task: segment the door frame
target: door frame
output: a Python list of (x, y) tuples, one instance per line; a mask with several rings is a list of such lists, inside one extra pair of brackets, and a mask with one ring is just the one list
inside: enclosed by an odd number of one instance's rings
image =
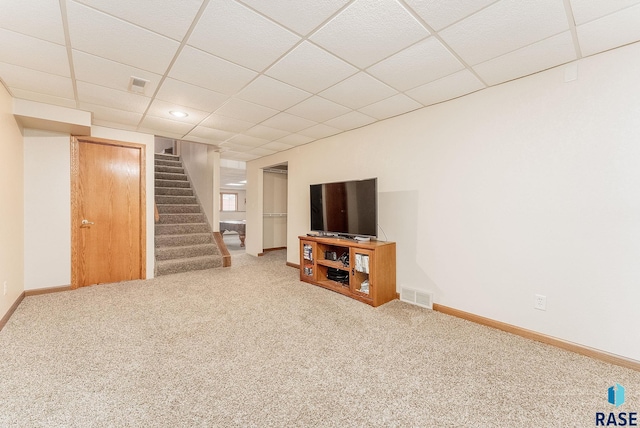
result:
[(140, 224), (140, 279), (146, 279), (146, 146), (142, 144), (97, 138), (88, 136), (72, 136), (71, 141), (71, 260), (71, 288), (76, 290), (79, 286), (79, 276), (80, 268), (79, 264), (80, 226), (80, 190), (79, 167), (80, 160), (79, 155), (79, 146), (80, 142), (84, 142), (92, 144), (98, 144), (132, 148), (140, 150)]

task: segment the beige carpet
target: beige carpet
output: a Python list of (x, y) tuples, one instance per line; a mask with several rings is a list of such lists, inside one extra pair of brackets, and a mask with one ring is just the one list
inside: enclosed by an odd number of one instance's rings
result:
[[(234, 257), (234, 267), (164, 276), (154, 280), (95, 286), (73, 291), (26, 298), (0, 334), (0, 427), (62, 426), (83, 427), (218, 426), (415, 427), (595, 427), (595, 412), (640, 411), (640, 373), (607, 364), (475, 324), (396, 301), (375, 309), (337, 294), (298, 281), (298, 271), (285, 266), (284, 252), (278, 251), (257, 259), (244, 254)], [(616, 382), (627, 388), (627, 402), (617, 409), (607, 402), (607, 388)]]

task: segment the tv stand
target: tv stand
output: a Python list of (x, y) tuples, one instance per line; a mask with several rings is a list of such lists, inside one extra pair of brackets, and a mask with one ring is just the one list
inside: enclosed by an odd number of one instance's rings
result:
[[(392, 242), (373, 241), (359, 242), (350, 237), (346, 239), (339, 237), (311, 236), (300, 236), (300, 280), (337, 292), (375, 307), (397, 298), (396, 287), (396, 244)], [(348, 262), (343, 262), (348, 255)]]

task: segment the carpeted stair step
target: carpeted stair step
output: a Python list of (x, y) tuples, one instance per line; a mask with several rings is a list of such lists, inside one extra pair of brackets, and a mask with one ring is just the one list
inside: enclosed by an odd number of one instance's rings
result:
[(216, 245), (211, 243), (206, 244), (183, 246), (156, 248), (156, 260), (171, 260), (175, 259), (197, 257), (211, 255), (219, 255), (219, 251)]
[(180, 161), (180, 157), (176, 155), (170, 154), (155, 153), (155, 160), (163, 160)]
[(155, 162), (155, 166), (165, 166), (182, 167), (182, 162), (178, 160), (160, 160), (156, 159)]
[(187, 181), (188, 183), (188, 178), (186, 174), (180, 174), (161, 172), (155, 172), (155, 179), (157, 180), (161, 179), (166, 180), (172, 180)]
[(211, 233), (210, 226), (206, 223), (194, 223), (190, 224), (155, 224), (155, 231), (156, 235), (175, 235), (179, 234), (202, 233)]
[(155, 196), (156, 204), (165, 204), (179, 204), (183, 205), (185, 204), (190, 205), (197, 204), (197, 200), (196, 200), (195, 196), (182, 196), (160, 195)]
[(184, 168), (181, 166), (155, 166), (155, 172), (158, 173), (167, 173), (180, 174), (184, 174)]
[(159, 214), (159, 222), (156, 224), (170, 224), (174, 225), (190, 223), (205, 223), (206, 221), (205, 215), (202, 213), (174, 213), (170, 214)]
[(163, 247), (185, 246), (192, 245), (208, 244), (214, 242), (212, 233), (208, 232), (209, 233), (201, 233), (183, 234), (169, 235), (155, 236), (155, 242), (156, 250)]
[(180, 196), (193, 196), (194, 194), (192, 188), (165, 187), (155, 187), (155, 194), (165, 196), (163, 195)]
[(164, 260), (156, 261), (156, 275), (164, 275), (189, 271), (209, 269), (222, 267), (222, 258), (213, 256), (203, 256), (199, 257), (195, 257), (169, 260)]
[(155, 188), (170, 187), (187, 188), (191, 188), (190, 182), (188, 181), (178, 180), (174, 180), (156, 179), (155, 182)]
[(202, 213), (200, 206), (196, 204), (158, 204), (157, 206), (159, 214), (184, 213)]

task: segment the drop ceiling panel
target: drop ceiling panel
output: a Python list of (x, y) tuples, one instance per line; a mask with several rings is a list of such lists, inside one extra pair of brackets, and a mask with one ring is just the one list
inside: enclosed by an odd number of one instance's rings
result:
[(473, 68), (487, 84), (493, 85), (527, 75), (577, 59), (571, 34), (569, 31), (533, 44), (526, 47), (477, 65)]
[(247, 135), (241, 134), (235, 136), (228, 140), (229, 143), (253, 147), (251, 148), (262, 146), (270, 141), (263, 139), (249, 136)]
[(175, 138), (181, 138), (189, 132), (193, 128), (192, 124), (185, 123), (173, 120), (146, 115), (140, 124), (140, 129), (158, 130), (171, 133), (173, 135), (179, 135)]
[[(206, 118), (209, 114), (208, 112), (199, 110), (177, 104), (155, 99), (148, 108), (147, 114), (157, 117), (189, 124), (196, 125)], [(184, 112), (188, 114), (188, 116), (184, 118), (177, 118), (171, 115), (169, 111), (177, 111), (175, 110)]]
[(217, 109), (230, 97), (220, 93), (173, 79), (168, 78), (164, 80), (157, 94), (156, 98), (166, 101), (209, 112)]
[(274, 141), (260, 147), (263, 148), (278, 151), (283, 151), (295, 147), (292, 145), (281, 142)]
[(298, 134), (291, 134), (278, 140), (276, 141), (281, 142), (289, 145), (296, 146), (297, 146), (309, 143), (309, 142), (313, 141), (313, 138), (306, 136)]
[(323, 124), (319, 124), (300, 131), (300, 134), (317, 139), (325, 138), (326, 137), (340, 133), (342, 130)]
[(397, 91), (364, 72), (361, 72), (337, 84), (320, 93), (321, 96), (353, 109), (357, 109), (364, 106), (387, 98), (398, 93)]
[(464, 70), (406, 92), (409, 96), (426, 106), (441, 102), (468, 94), (484, 88), (486, 86), (481, 82), (469, 70)]
[(311, 36), (311, 40), (350, 63), (361, 68), (365, 68), (380, 60), (401, 50), (415, 42), (429, 35), (428, 31), (402, 6), (395, 0), (380, 1), (372, 0), (356, 0), (317, 32)]
[[(590, 55), (640, 40), (640, 4), (620, 11), (607, 16), (577, 27), (578, 40), (582, 49), (583, 55)], [(609, 31), (614, 27), (617, 31)]]
[(613, 1), (591, 0), (570, 0), (575, 21), (577, 25), (580, 25), (593, 20), (634, 5), (640, 4), (640, 0), (619, 0)]
[[(11, 90), (12, 95), (16, 98), (39, 102), (43, 103), (48, 104), (70, 108), (77, 108), (77, 102), (73, 99), (58, 97), (45, 94), (38, 92), (33, 92), (13, 87)], [(0, 63), (0, 75), (2, 74), (1, 67)]]
[(256, 155), (257, 157), (261, 157), (270, 155), (276, 153), (276, 150), (272, 150), (268, 149), (263, 146), (248, 151), (249, 154)]
[(376, 121), (376, 119), (372, 117), (366, 115), (357, 111), (352, 111), (346, 114), (327, 121), (325, 123), (326, 125), (343, 130), (348, 130), (353, 129), (367, 125), (372, 123)]
[(435, 37), (431, 37), (410, 47), (371, 67), (366, 71), (391, 86), (401, 91), (407, 90), (438, 79), (463, 69), (464, 65)]
[[(4, 62), (65, 77), (70, 77), (70, 72), (66, 49), (64, 46), (0, 28), (0, 58)], [(30, 53), (25, 56), (25, 52)]]
[(90, 111), (93, 113), (93, 120), (98, 120), (111, 123), (121, 123), (133, 127), (137, 127), (142, 118), (142, 114), (138, 113), (127, 112), (119, 109), (115, 109), (88, 103), (80, 103), (79, 108), (83, 110)]
[(268, 70), (266, 74), (291, 85), (312, 93), (317, 93), (357, 72), (357, 69), (318, 47), (308, 42), (303, 42)]
[(284, 112), (282, 112), (268, 119), (261, 124), (266, 126), (291, 132), (297, 132), (303, 129), (308, 128), (316, 124), (316, 122), (309, 120)]
[(234, 98), (232, 98), (221, 107), (214, 114), (242, 120), (249, 122), (258, 123), (263, 121), (268, 118), (274, 116), (279, 111), (246, 101)]
[(398, 94), (389, 98), (359, 109), (360, 112), (364, 114), (375, 118), (381, 120), (408, 112), (422, 107), (422, 105), (403, 94)]
[(224, 60), (191, 47), (187, 46), (182, 51), (171, 70), (168, 76), (178, 80), (218, 92), (229, 95), (233, 94), (247, 84), (258, 75), (256, 73), (248, 69)]
[(71, 78), (56, 75), (1, 62), (0, 63), (0, 75), (2, 79), (10, 89), (22, 89), (27, 91), (65, 99), (74, 99), (74, 94)]
[(245, 4), (287, 27), (301, 35), (306, 35), (321, 24), (342, 7), (350, 0), (316, 0), (303, 4), (293, 2), (286, 0), (272, 0), (268, 1), (260, 0), (240, 0), (240, 2)]
[(346, 113), (351, 109), (318, 96), (313, 96), (287, 110), (287, 112), (306, 119), (317, 122), (323, 122)]
[(78, 98), (81, 103), (95, 104), (100, 106), (124, 110), (128, 112), (143, 113), (147, 108), (151, 100), (151, 98), (136, 94), (104, 87), (84, 82), (77, 82)]
[(445, 42), (459, 54), (463, 61), (471, 65), (475, 65), (565, 31), (569, 30), (565, 9), (562, 1), (554, 0), (522, 1), (516, 0), (502, 0), (455, 24), (439, 33)]
[(156, 73), (163, 74), (174, 56), (179, 44), (178, 42), (74, 2), (67, 2), (70, 38), (73, 48), (125, 64)]
[(72, 51), (75, 75), (78, 80), (124, 91), (129, 90), (130, 77), (134, 76), (149, 81), (145, 86), (144, 91), (141, 95), (149, 96), (153, 95), (161, 78), (160, 75), (126, 65), (79, 51)]
[(297, 43), (301, 40), (299, 36), (263, 17), (251, 10), (231, 0), (218, 0), (209, 4), (188, 41), (190, 45), (215, 55), (257, 71), (261, 71), (276, 60)]
[(228, 117), (212, 114), (199, 125), (234, 133), (244, 132), (255, 125), (255, 123), (248, 122)]
[(233, 137), (236, 133), (224, 131), (218, 129), (210, 128), (203, 126), (198, 126), (191, 130), (190, 133), (184, 137), (187, 138), (198, 138), (211, 141), (224, 141), (228, 139)]
[(2, 12), (0, 15), (0, 27), (59, 44), (64, 46), (65, 42), (63, 26), (59, 0), (26, 0), (14, 1), (4, 0), (0, 5)]
[(283, 137), (290, 134), (288, 131), (281, 130), (269, 127), (262, 125), (257, 125), (244, 132), (245, 134), (251, 136), (264, 139), (269, 141), (273, 141)]
[(438, 31), (495, 2), (497, 0), (432, 0), (428, 1), (420, 0), (405, 0), (408, 5), (429, 25), (435, 30)]
[(265, 106), (280, 110), (285, 110), (311, 96), (312, 94), (264, 75), (260, 75), (239, 93), (236, 97)]
[(74, 0), (139, 26), (179, 41), (183, 39), (193, 20), (196, 16), (203, 0), (138, 0), (134, 1), (128, 0)]

